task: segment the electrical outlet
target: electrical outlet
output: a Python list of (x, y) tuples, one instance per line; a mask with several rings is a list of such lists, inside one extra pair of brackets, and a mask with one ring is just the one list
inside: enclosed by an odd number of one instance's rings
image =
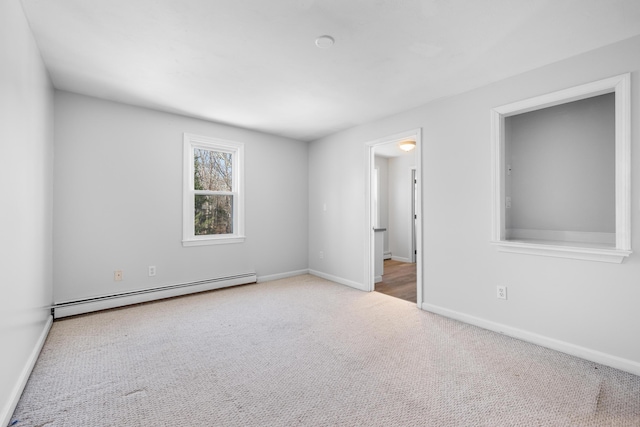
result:
[(148, 269), (148, 276), (151, 277), (156, 275), (156, 266), (149, 266)]
[(512, 197), (507, 196), (505, 199), (505, 208), (510, 209), (512, 205), (511, 198)]
[(123, 274), (121, 270), (117, 270), (115, 271), (114, 272), (114, 281), (122, 281), (123, 279)]
[(497, 298), (506, 300), (507, 298), (507, 287), (505, 286), (497, 286)]
[(319, 259), (324, 259), (324, 253), (325, 252), (321, 251), (319, 253)]

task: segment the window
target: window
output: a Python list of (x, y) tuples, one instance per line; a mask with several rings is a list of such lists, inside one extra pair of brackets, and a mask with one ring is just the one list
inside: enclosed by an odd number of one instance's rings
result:
[(183, 246), (189, 246), (244, 242), (243, 187), (243, 144), (229, 141), (188, 134), (184, 134), (184, 178), (183, 201)]
[(630, 110), (629, 73), (495, 108), (492, 112), (493, 206), (492, 240), (498, 251), (618, 263), (631, 254), (630, 223)]

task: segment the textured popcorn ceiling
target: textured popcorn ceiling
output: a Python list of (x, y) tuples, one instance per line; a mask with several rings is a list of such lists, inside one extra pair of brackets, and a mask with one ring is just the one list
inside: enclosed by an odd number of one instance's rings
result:
[[(640, 0), (629, 0), (180, 0), (22, 0), (23, 6), (56, 88), (146, 107), (198, 117), (303, 140), (311, 140), (362, 123), (404, 111), (437, 98), (461, 92), (577, 54), (640, 34)], [(330, 49), (318, 49), (313, 41), (322, 34), (332, 35), (337, 43)]]

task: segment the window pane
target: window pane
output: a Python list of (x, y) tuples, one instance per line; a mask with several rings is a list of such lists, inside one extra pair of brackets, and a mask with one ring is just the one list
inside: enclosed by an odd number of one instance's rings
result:
[(194, 148), (194, 190), (224, 191), (232, 191), (232, 154), (228, 153), (196, 148)]
[(201, 235), (233, 234), (233, 196), (229, 195), (195, 195), (194, 235)]

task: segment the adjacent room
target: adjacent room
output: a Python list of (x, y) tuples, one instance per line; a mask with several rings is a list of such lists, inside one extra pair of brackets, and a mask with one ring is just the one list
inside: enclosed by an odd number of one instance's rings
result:
[(0, 257), (3, 274), (0, 284), (0, 426), (320, 425), (367, 426), (457, 425), (640, 425), (640, 259), (634, 249), (640, 240), (640, 162), (640, 2), (633, 0), (377, 0), (127, 0), (3, 0), (0, 4)]

